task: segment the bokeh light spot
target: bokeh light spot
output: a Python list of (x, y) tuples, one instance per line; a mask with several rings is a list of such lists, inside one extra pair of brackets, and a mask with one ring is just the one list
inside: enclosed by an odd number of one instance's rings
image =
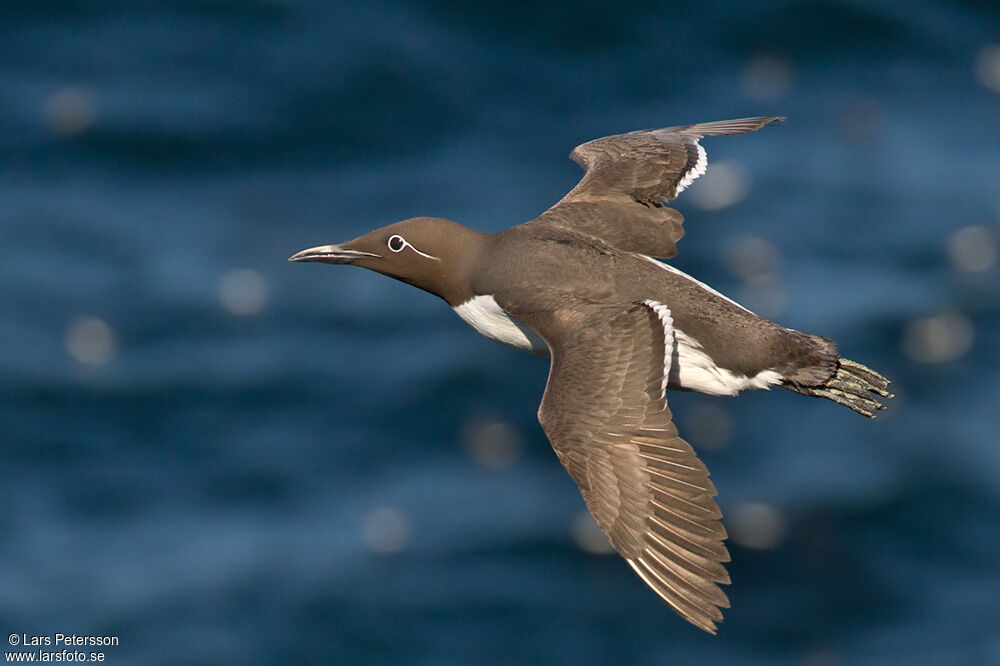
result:
[(913, 320), (906, 325), (903, 336), (903, 348), (909, 357), (922, 363), (942, 363), (957, 360), (966, 354), (972, 347), (974, 340), (974, 326), (967, 316), (956, 312), (951, 312)]
[(776, 508), (763, 503), (750, 502), (737, 505), (730, 514), (727, 526), (730, 536), (735, 543), (746, 548), (765, 550), (776, 548), (784, 539), (787, 529), (787, 522), (783, 514)]
[(690, 199), (695, 206), (704, 210), (719, 210), (732, 206), (746, 197), (750, 190), (750, 180), (745, 168), (740, 164), (732, 160), (724, 160), (716, 163), (709, 162), (708, 168), (704, 176), (696, 180), (690, 189)]
[(839, 666), (843, 663), (833, 651), (819, 649), (812, 651), (804, 655), (799, 663), (799, 666)]
[(381, 554), (388, 554), (398, 552), (404, 549), (409, 542), (411, 534), (410, 524), (406, 517), (398, 510), (388, 507), (381, 507), (373, 510), (364, 517), (362, 528), (362, 536), (364, 544), (369, 550)]
[(780, 255), (776, 245), (762, 238), (754, 236), (743, 236), (728, 244), (724, 259), (727, 269), (734, 275), (747, 282), (760, 283), (776, 279), (779, 271)]
[(962, 228), (955, 232), (949, 239), (947, 251), (949, 260), (953, 267), (959, 270), (967, 272), (977, 272), (986, 270), (994, 266), (997, 260), (997, 237), (989, 228), (974, 225)]
[(748, 62), (744, 69), (743, 76), (743, 87), (747, 96), (756, 101), (763, 102), (771, 102), (779, 100), (785, 96), (791, 88), (793, 81), (793, 74), (791, 66), (786, 60), (772, 56), (759, 56)]
[(82, 317), (70, 322), (65, 335), (64, 343), (67, 353), (76, 361), (82, 364), (94, 366), (105, 365), (113, 356), (117, 346), (117, 342), (115, 333), (111, 326), (102, 319), (95, 317)]
[(218, 286), (218, 295), (223, 308), (229, 313), (240, 316), (248, 316), (258, 314), (265, 306), (267, 299), (267, 291), (266, 284), (262, 276), (257, 271), (246, 269), (235, 269), (226, 273), (221, 279)]
[(614, 548), (604, 533), (596, 523), (589, 512), (583, 511), (574, 518), (571, 528), (573, 540), (581, 550), (590, 554), (603, 555), (611, 554), (615, 552)]
[(44, 118), (47, 125), (54, 134), (65, 136), (76, 135), (86, 130), (95, 122), (97, 115), (96, 105), (93, 92), (87, 88), (76, 86), (68, 86), (57, 90), (49, 96), (44, 105)]
[(985, 47), (979, 51), (976, 58), (975, 69), (976, 77), (983, 86), (995, 92), (1000, 93), (1000, 44), (994, 44)]
[(523, 440), (519, 432), (512, 424), (498, 420), (479, 417), (473, 417), (462, 427), (461, 440), (470, 458), (479, 466), (490, 469), (497, 469), (511, 466), (520, 459), (523, 449)]

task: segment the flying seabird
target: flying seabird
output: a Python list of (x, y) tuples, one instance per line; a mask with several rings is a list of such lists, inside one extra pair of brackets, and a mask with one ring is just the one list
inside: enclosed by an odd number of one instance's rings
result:
[(537, 416), (558, 457), (578, 485), (590, 513), (620, 555), (655, 593), (688, 621), (713, 634), (729, 601), (717, 584), (728, 584), (726, 534), (707, 469), (673, 424), (665, 395), (668, 388), (723, 396), (775, 385), (809, 396), (825, 397), (870, 418), (883, 407), (876, 396), (890, 398), (887, 379), (865, 366), (840, 357), (835, 343), (827, 338), (788, 329), (760, 317), (705, 284), (656, 258), (672, 258), (683, 232), (681, 214), (666, 205), (707, 170), (707, 154), (699, 142), (705, 136), (746, 134), (782, 117), (758, 117), (639, 131), (594, 140), (578, 146), (570, 155), (586, 172), (581, 180), (565, 197), (535, 219), (495, 234), (477, 232), (446, 219), (413, 217), (344, 243), (314, 247), (291, 256), (290, 261), (357, 265), (392, 277), (441, 297), (479, 333), (505, 344), (551, 358), (550, 373)]

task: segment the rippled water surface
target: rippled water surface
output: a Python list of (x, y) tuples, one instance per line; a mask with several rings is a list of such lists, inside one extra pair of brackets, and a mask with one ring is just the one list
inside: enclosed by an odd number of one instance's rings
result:
[[(10, 633), (115, 635), (110, 664), (456, 663), (1000, 664), (1000, 449), (997, 374), (1000, 363), (1000, 12), (989, 2), (753, 2), (605, 7), (604, 3), (498, 4), (459, 10), (446, 3), (333, 3), (304, 0), (7, 2), (0, 6), (0, 475), (0, 627)], [(580, 173), (565, 155), (582, 140), (627, 130), (758, 114), (783, 114), (789, 121), (748, 136), (707, 140), (710, 171), (678, 200), (688, 231), (674, 264), (771, 319), (836, 339), (844, 353), (893, 377), (897, 398), (874, 423), (831, 403), (774, 390), (732, 399), (671, 395), (677, 424), (711, 468), (731, 536), (731, 608), (717, 638), (690, 627), (656, 599), (593, 531), (578, 494), (534, 420), (548, 365), (478, 337), (432, 296), (360, 269), (285, 263), (287, 255), (417, 214), (440, 215), (491, 232), (534, 217), (569, 190)]]

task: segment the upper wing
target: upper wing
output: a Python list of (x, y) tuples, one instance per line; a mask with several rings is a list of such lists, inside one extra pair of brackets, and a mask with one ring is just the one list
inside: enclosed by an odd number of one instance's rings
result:
[(782, 117), (756, 117), (640, 131), (593, 140), (576, 147), (569, 156), (587, 172), (580, 182), (560, 201), (530, 224), (555, 224), (585, 232), (623, 250), (659, 257), (670, 257), (676, 254), (676, 243), (683, 235), (683, 215), (663, 204), (673, 199), (707, 169), (707, 155), (698, 140), (704, 136), (741, 134), (755, 130)]
[(648, 300), (624, 312), (593, 308), (583, 316), (578, 308), (552, 313), (539, 328), (552, 349), (552, 365), (538, 417), (558, 456), (580, 488), (591, 514), (615, 547), (637, 573), (662, 599), (693, 624), (712, 633), (723, 616), (717, 607), (728, 607), (728, 600), (716, 583), (730, 582), (722, 563), (729, 560), (720, 511), (712, 498), (716, 493), (706, 469), (688, 443), (679, 437), (663, 395), (674, 345), (673, 325), (667, 307)]

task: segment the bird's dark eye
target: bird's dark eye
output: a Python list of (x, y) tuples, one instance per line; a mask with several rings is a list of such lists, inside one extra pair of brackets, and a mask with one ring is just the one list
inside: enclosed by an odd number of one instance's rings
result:
[(398, 252), (402, 251), (406, 244), (406, 242), (401, 236), (397, 235), (392, 235), (388, 240), (387, 244), (390, 250), (394, 252)]

